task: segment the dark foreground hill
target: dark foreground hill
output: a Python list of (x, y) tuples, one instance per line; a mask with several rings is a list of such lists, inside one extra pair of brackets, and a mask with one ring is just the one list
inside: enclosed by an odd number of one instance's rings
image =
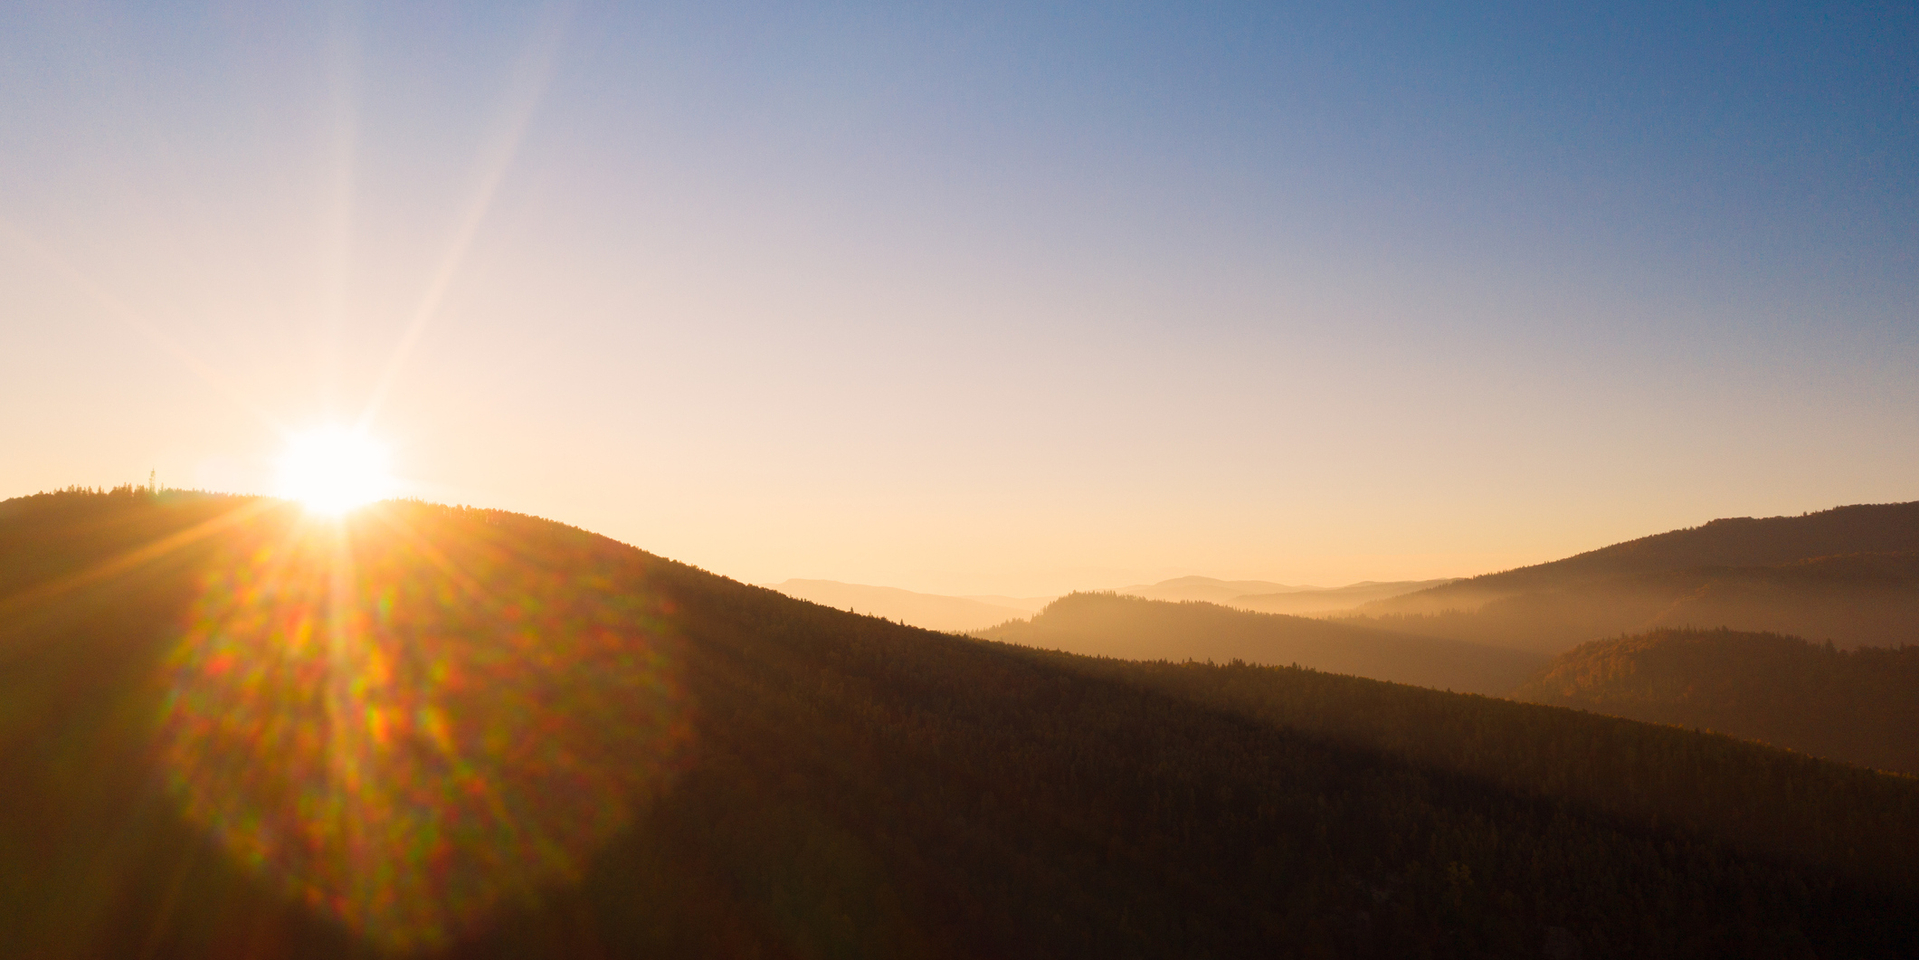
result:
[(1662, 630), (1644, 635), (1591, 642), (1564, 654), (1513, 694), (1518, 698), (1653, 722), (1704, 728), (1816, 755), (1909, 774), (1919, 774), (1919, 645), (1896, 649), (1868, 648), (1846, 651), (1788, 636), (1720, 630)]
[(1545, 663), (1544, 656), (1441, 638), (1410, 637), (1381, 630), (1284, 615), (1240, 611), (1210, 603), (1157, 601), (1122, 595), (1081, 593), (1059, 599), (1032, 618), (976, 632), (978, 636), (1038, 648), (1132, 660), (1240, 660), (1257, 664), (1302, 666), (1322, 671), (1465, 692), (1503, 695)]
[(1898, 957), (1919, 951), (1919, 783), (1719, 737), (1562, 710), (1289, 669), (1095, 660), (931, 633), (790, 600), (552, 523), (494, 512), (387, 503), (332, 527), (271, 501), (137, 494), (26, 497), (0, 506), (0, 952), (35, 957), (337, 957), (411, 951), (458, 957), (753, 956)]

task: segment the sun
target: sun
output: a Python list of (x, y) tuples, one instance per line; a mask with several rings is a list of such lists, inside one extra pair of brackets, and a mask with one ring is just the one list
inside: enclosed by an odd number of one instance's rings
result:
[(338, 427), (324, 427), (293, 436), (279, 463), (281, 496), (302, 502), (309, 510), (330, 515), (339, 515), (361, 505), (388, 497), (392, 494), (393, 482), (388, 472), (386, 448), (361, 432)]

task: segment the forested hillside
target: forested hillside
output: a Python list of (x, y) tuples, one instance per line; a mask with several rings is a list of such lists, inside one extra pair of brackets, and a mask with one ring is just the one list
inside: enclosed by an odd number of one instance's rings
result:
[(795, 601), (556, 524), (502, 513), (397, 503), (366, 509), (337, 528), (270, 501), (124, 493), (39, 496), (0, 504), (0, 767), (0, 952), (33, 957), (333, 957), (414, 952), (457, 957), (1258, 956), (1407, 957), (1900, 957), (1919, 951), (1919, 783), (1715, 736), (1568, 711), (1287, 668), (1101, 660), (938, 634)]
[(1059, 599), (1036, 616), (978, 632), (978, 636), (1038, 648), (1133, 660), (1241, 660), (1257, 664), (1304, 666), (1323, 671), (1467, 692), (1503, 695), (1545, 662), (1543, 656), (1442, 638), (1409, 637), (1378, 630), (1292, 616), (1241, 611), (1209, 603), (1172, 603), (1122, 595), (1081, 593)]
[(1842, 650), (1793, 637), (1722, 630), (1662, 630), (1643, 635), (1591, 642), (1564, 654), (1513, 694), (1518, 698), (1654, 722), (1706, 729), (1871, 767), (1919, 775), (1919, 646)]

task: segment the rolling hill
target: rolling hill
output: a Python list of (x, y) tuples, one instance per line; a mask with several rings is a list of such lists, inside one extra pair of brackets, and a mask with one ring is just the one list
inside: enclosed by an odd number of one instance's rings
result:
[(1574, 583), (1698, 568), (1763, 567), (1858, 553), (1899, 553), (1919, 551), (1919, 502), (1844, 506), (1796, 517), (1718, 519), (1697, 527), (1648, 536), (1554, 561), (1462, 580), (1369, 605), (1372, 613), (1425, 613), (1451, 609), (1466, 610), (1493, 599), (1522, 592), (1561, 588)]
[(1471, 611), (1449, 611), (1435, 614), (1341, 617), (1339, 622), (1423, 636), (1453, 638), (1553, 655), (1590, 640), (1668, 627), (1727, 628), (1748, 631), (1781, 631), (1847, 646), (1892, 645), (1919, 640), (1919, 553), (1906, 554), (1864, 554), (1806, 560), (1778, 566), (1686, 569), (1578, 582), (1555, 589), (1522, 592), (1492, 600)]
[(1885, 957), (1919, 950), (1918, 782), (1711, 735), (1564, 710), (1279, 667), (1129, 662), (1052, 653), (905, 627), (743, 585), (570, 527), (499, 512), (388, 502), (334, 525), (272, 500), (119, 490), (38, 495), (0, 504), (0, 954), (37, 957), (678, 957), (1404, 956)]
[(1322, 671), (1465, 692), (1502, 695), (1543, 664), (1544, 658), (1522, 652), (1438, 638), (1416, 638), (1379, 630), (1292, 616), (1247, 612), (1209, 603), (1156, 601), (1123, 595), (1081, 593), (1063, 597), (1029, 620), (1011, 622), (977, 633), (981, 637), (1045, 649), (1134, 660), (1241, 660), (1253, 664), (1296, 665)]
[(1555, 655), (1587, 641), (1663, 627), (1691, 627), (1784, 632), (1845, 646), (1891, 645), (1919, 640), (1919, 503), (1837, 508), (1800, 517), (1721, 520), (1696, 528), (1649, 537), (1547, 564), (1478, 577), (1364, 605), (1346, 622), (1426, 636), (1446, 637)]
[(1908, 774), (1919, 774), (1919, 646), (1844, 650), (1776, 634), (1721, 630), (1665, 630), (1585, 644), (1559, 657), (1513, 694), (1517, 698), (1653, 722), (1710, 729), (1815, 755)]

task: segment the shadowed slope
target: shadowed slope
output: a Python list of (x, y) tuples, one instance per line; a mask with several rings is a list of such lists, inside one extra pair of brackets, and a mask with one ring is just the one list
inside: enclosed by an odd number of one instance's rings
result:
[(1913, 952), (1919, 785), (1712, 736), (1559, 710), (1286, 669), (1098, 661), (936, 634), (794, 601), (562, 526), (495, 512), (388, 503), (349, 523), (340, 554), (271, 501), (76, 496), (0, 506), (0, 556), (41, 557), (68, 525), (119, 532), (10, 580), (0, 635), (0, 894), (1, 952), (28, 957), (336, 957), (412, 950), (457, 957), (694, 956), (1537, 956), (1549, 936), (1620, 956), (1894, 956)]
[(1241, 611), (1207, 603), (1171, 603), (1113, 594), (1072, 594), (1055, 602), (1029, 621), (1012, 622), (977, 633), (985, 638), (1080, 654), (1139, 660), (1242, 660), (1254, 664), (1297, 665), (1323, 671), (1444, 689), (1491, 694), (1504, 693), (1543, 663), (1541, 658), (1524, 653), (1444, 639), (1427, 639), (1298, 617)]
[(1784, 635), (1726, 631), (1662, 630), (1644, 635), (1591, 642), (1564, 654), (1513, 693), (1518, 698), (1653, 722), (1705, 728), (1829, 758), (1905, 773), (1919, 773), (1919, 648), (1838, 650)]

